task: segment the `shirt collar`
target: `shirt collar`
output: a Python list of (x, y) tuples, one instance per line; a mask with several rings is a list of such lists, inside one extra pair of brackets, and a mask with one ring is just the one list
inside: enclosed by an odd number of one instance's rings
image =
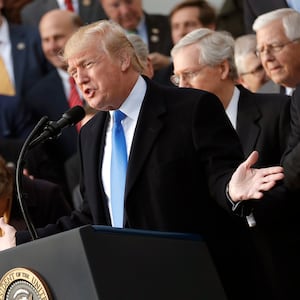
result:
[(9, 33), (9, 29), (7, 20), (3, 17), (2, 18), (2, 23), (0, 27), (0, 42), (3, 44), (9, 44), (10, 42)]
[(236, 129), (237, 115), (238, 108), (238, 104), (240, 93), (239, 89), (235, 86), (234, 89), (232, 97), (229, 103), (227, 108), (226, 109), (226, 113), (230, 120), (234, 128)]
[[(142, 76), (139, 76), (139, 77), (132, 90), (127, 98), (123, 103), (119, 109), (120, 110), (128, 117), (133, 120), (137, 120), (140, 110), (141, 107), (146, 93), (147, 85), (145, 81)], [(110, 114), (114, 113), (110, 110)]]

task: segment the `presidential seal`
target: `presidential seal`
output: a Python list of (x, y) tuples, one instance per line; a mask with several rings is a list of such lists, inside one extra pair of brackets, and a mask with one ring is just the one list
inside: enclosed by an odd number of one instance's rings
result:
[(45, 283), (38, 274), (26, 268), (14, 268), (9, 271), (1, 278), (0, 283), (0, 300), (51, 300), (50, 294), (48, 289)]

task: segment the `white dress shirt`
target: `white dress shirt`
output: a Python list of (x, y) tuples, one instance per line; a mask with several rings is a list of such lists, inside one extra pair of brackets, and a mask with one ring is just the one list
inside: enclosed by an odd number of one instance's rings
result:
[(234, 87), (234, 91), (231, 99), (227, 108), (226, 109), (226, 113), (232, 124), (234, 128), (235, 130), (236, 128), (237, 118), (238, 108), (238, 104), (240, 93), (239, 89), (236, 87)]
[[(127, 116), (123, 121), (122, 119), (122, 125), (124, 130), (126, 142), (127, 152), (127, 157), (129, 158), (130, 151), (133, 138), (140, 110), (146, 91), (147, 86), (145, 80), (140, 76), (130, 94), (119, 109), (121, 111)], [(112, 125), (113, 111), (110, 111), (110, 121), (107, 129), (106, 136), (103, 161), (102, 166), (102, 180), (105, 192), (108, 198), (108, 203), (111, 219), (113, 220), (111, 211), (111, 202), (110, 197), (111, 193), (110, 188), (110, 173), (112, 137)]]
[[(75, 12), (78, 14), (79, 14), (79, 1), (77, 0), (72, 0), (72, 4)], [(60, 9), (66, 9), (65, 0), (57, 0), (58, 5)]]

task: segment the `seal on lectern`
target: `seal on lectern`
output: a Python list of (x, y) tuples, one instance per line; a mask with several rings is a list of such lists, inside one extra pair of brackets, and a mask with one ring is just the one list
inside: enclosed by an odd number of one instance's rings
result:
[(0, 300), (50, 300), (52, 299), (47, 286), (40, 276), (35, 272), (29, 269), (25, 268), (15, 268), (8, 271), (0, 280)]

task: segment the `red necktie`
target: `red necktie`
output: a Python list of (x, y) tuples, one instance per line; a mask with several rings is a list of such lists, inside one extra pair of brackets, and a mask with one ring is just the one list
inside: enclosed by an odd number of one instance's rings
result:
[(72, 2), (72, 0), (65, 0), (66, 9), (70, 11), (74, 12), (74, 8)]
[[(72, 76), (71, 78), (70, 76), (69, 80), (70, 86), (69, 103), (70, 108), (74, 107), (75, 106), (83, 106), (83, 104), (79, 94), (77, 90), (75, 82)], [(81, 126), (80, 122), (79, 121), (76, 125), (77, 130), (79, 131)]]

